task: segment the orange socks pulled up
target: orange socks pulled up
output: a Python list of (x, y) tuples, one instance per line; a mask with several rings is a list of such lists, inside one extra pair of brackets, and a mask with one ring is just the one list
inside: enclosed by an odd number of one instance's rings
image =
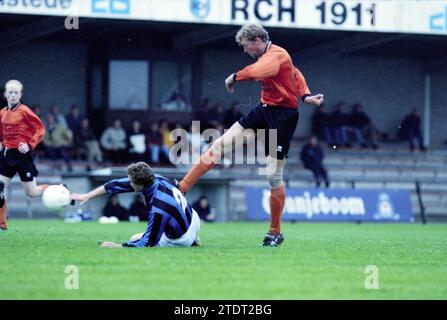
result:
[(184, 193), (189, 191), (195, 184), (200, 178), (200, 177), (213, 168), (216, 162), (213, 155), (213, 152), (210, 150), (201, 155), (201, 156), (196, 162), (190, 170), (179, 184), (180, 191)]
[(7, 203), (5, 199), (4, 205), (0, 208), (0, 229), (6, 230), (7, 228), (7, 224), (6, 215)]
[(279, 234), (281, 230), (281, 219), (285, 202), (285, 187), (284, 185), (271, 189), (270, 202), (270, 224), (269, 233)]

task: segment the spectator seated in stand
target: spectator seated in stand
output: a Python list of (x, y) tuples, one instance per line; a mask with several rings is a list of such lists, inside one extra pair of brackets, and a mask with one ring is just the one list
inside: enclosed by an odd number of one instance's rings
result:
[(48, 153), (49, 158), (53, 161), (55, 169), (58, 170), (61, 168), (57, 161), (62, 158), (66, 165), (68, 171), (72, 171), (72, 162), (71, 158), (69, 154), (69, 150), (73, 145), (73, 134), (67, 126), (65, 122), (57, 122), (54, 116), (51, 113), (47, 115), (46, 132), (43, 142), (45, 146)]
[(344, 147), (350, 148), (351, 146), (349, 142), (350, 120), (350, 116), (347, 112), (347, 104), (343, 101), (339, 101), (335, 107), (335, 111), (331, 115), (331, 121), (330, 119), (332, 130), (332, 135), (334, 139), (334, 146), (339, 147), (345, 146)]
[(193, 203), (193, 208), (198, 214), (200, 218), (203, 222), (214, 222), (216, 218), (216, 216), (214, 212), (214, 209), (210, 206), (208, 198), (204, 195), (202, 195), (198, 200)]
[(224, 129), (228, 129), (237, 121), (243, 116), (242, 112), (239, 109), (239, 105), (240, 105), (238, 101), (233, 101), (231, 104), (229, 109), (225, 112), (224, 117)]
[(360, 103), (353, 105), (351, 116), (351, 122), (352, 128), (356, 142), (363, 148), (367, 148), (370, 146), (374, 149), (378, 149), (378, 130), (376, 129), (368, 115), (363, 111), (363, 107)]
[(150, 129), (147, 134), (146, 137), (147, 144), (150, 155), (150, 163), (153, 165), (160, 165), (160, 154), (164, 155), (165, 158), (169, 159), (169, 148), (163, 144), (163, 136), (160, 130), (159, 124), (157, 122), (153, 122), (150, 126)]
[(190, 106), (187, 100), (184, 95), (182, 95), (178, 90), (174, 90), (176, 91), (173, 91), (169, 98), (163, 103), (162, 103), (161, 107), (163, 110), (180, 111), (186, 111), (190, 109)]
[(321, 184), (321, 180), (324, 180), (327, 188), (329, 188), (330, 184), (326, 168), (322, 164), (324, 156), (323, 150), (319, 144), (317, 139), (314, 135), (305, 146), (301, 149), (300, 157), (304, 167), (305, 168), (312, 171), (315, 181), (317, 189)]
[(100, 142), (102, 147), (107, 153), (107, 155), (114, 164), (121, 164), (127, 162), (127, 157), (126, 132), (122, 127), (121, 120), (115, 119), (112, 126), (107, 128), (103, 133), (101, 137)]
[(99, 143), (92, 128), (90, 127), (90, 123), (89, 119), (85, 117), (81, 120), (81, 125), (76, 136), (77, 141), (75, 142), (79, 149), (83, 151), (87, 160), (86, 169), (88, 171), (92, 170), (94, 163), (98, 164), (102, 164), (103, 159), (102, 152), (100, 148)]
[(103, 216), (110, 217), (114, 216), (115, 217), (119, 219), (117, 220), (124, 221), (128, 221), (129, 219), (129, 215), (127, 209), (120, 204), (119, 201), (117, 194), (109, 198), (104, 208), (103, 209)]
[(410, 151), (415, 151), (414, 139), (417, 139), (418, 144), (421, 151), (426, 151), (427, 147), (423, 143), (423, 139), (421, 127), (421, 119), (418, 113), (416, 108), (414, 108), (411, 113), (405, 116), (400, 125), (400, 131), (401, 129), (400, 135), (407, 139), (409, 146)]
[(148, 162), (147, 155), (147, 149), (146, 136), (143, 131), (140, 121), (136, 119), (132, 121), (132, 125), (127, 135), (128, 139), (128, 144), (129, 148), (128, 150), (130, 158), (130, 161), (134, 163), (139, 162)]
[(148, 215), (144, 197), (142, 194), (139, 194), (135, 195), (134, 200), (131, 205), (129, 211), (129, 216), (134, 216), (138, 217), (139, 221), (148, 221)]
[(61, 112), (59, 106), (55, 105), (53, 105), (50, 109), (50, 114), (53, 115), (54, 119), (55, 119), (56, 123), (60, 123), (65, 125), (67, 126), (66, 120), (64, 116)]
[(167, 164), (172, 165), (170, 158), (169, 153), (170, 148), (175, 144), (175, 141), (171, 141), (170, 138), (171, 129), (170, 128), (169, 122), (165, 120), (161, 120), (159, 126), (160, 127), (159, 131), (162, 136), (162, 145), (161, 150), (164, 152), (160, 153), (166, 157), (166, 158), (164, 163)]
[(209, 110), (208, 115), (208, 121), (212, 127), (217, 128), (224, 123), (224, 114), (222, 105), (219, 103), (217, 103)]

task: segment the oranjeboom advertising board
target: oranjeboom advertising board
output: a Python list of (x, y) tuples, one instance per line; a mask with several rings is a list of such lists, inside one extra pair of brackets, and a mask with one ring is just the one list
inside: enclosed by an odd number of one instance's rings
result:
[[(372, 190), (332, 189), (304, 189), (292, 188), (286, 190), (286, 199), (282, 221), (296, 221), (300, 220), (309, 221), (365, 221), (388, 222), (414, 222), (409, 191), (395, 190)], [(270, 190), (266, 188), (245, 188), (248, 220), (269, 220), (269, 208)]]

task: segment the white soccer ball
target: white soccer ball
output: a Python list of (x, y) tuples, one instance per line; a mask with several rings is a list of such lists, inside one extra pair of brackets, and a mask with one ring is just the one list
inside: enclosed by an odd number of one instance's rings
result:
[(67, 188), (62, 185), (49, 185), (44, 191), (42, 195), (42, 202), (49, 210), (54, 211), (59, 211), (69, 205), (71, 201), (70, 196), (70, 192)]
[(98, 223), (105, 224), (114, 224), (119, 222), (118, 218), (114, 216), (109, 217), (103, 216), (101, 216), (98, 221), (100, 222)]
[(98, 221), (100, 222), (98, 223), (104, 224), (108, 223), (109, 220), (108, 217), (104, 216), (101, 216)]
[(109, 222), (107, 223), (116, 224), (114, 223), (119, 223), (119, 219), (117, 217), (113, 216), (109, 217)]

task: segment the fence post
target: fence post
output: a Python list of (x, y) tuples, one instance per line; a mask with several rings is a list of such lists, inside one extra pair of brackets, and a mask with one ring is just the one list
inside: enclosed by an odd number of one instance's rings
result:
[(419, 201), (421, 219), (422, 223), (426, 225), (427, 221), (425, 213), (425, 207), (424, 207), (422, 198), (420, 185), (419, 181), (415, 181), (417, 195), (418, 197), (418, 203)]

